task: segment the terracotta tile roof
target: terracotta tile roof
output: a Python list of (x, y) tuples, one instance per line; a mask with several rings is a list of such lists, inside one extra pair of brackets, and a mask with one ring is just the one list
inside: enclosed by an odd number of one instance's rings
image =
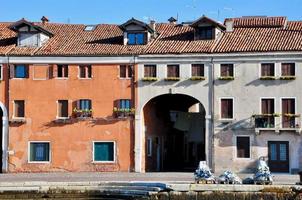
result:
[(160, 23), (156, 24), (156, 31), (160, 34), (157, 38), (153, 40), (146, 45), (123, 45), (123, 33), (118, 25), (102, 24), (97, 25), (93, 31), (85, 31), (85, 25), (81, 24), (69, 24), (47, 23), (43, 25), (42, 23), (33, 23), (38, 26), (40, 26), (54, 35), (40, 48), (32, 48), (16, 47), (16, 33), (8, 28), (13, 23), (0, 23), (0, 55), (25, 55), (48, 56), (90, 56), (113, 55), (152, 54), (169, 54), (192, 53), (205, 53), (246, 52), (283, 51), (302, 51), (302, 21), (287, 21), (285, 17), (255, 17), (253, 18), (233, 18), (234, 26), (233, 32), (223, 32), (220, 38), (216, 40), (198, 40), (194, 41), (194, 31), (193, 27), (185, 25), (178, 25), (166, 23)]
[[(241, 18), (233, 18), (234, 26), (236, 28), (244, 28), (261, 27), (283, 27), (285, 24), (287, 19), (285, 18), (287, 17), (243, 17)], [(225, 21), (228, 20), (227, 18)]]
[(241, 28), (234, 28), (233, 32), (226, 32), (222, 37), (215, 49), (214, 52), (251, 52), (256, 52), (279, 51), (302, 51), (302, 21), (298, 22), (292, 22), (288, 21), (286, 26), (269, 28), (265, 27)]

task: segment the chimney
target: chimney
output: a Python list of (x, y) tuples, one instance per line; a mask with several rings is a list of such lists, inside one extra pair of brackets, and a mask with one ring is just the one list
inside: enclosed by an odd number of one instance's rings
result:
[(233, 32), (233, 19), (228, 18), (228, 19), (225, 20), (226, 32)]
[(42, 15), (41, 21), (43, 25), (48, 23), (49, 21), (49, 19), (47, 17), (43, 16)]
[(155, 20), (151, 20), (149, 25), (155, 32), (156, 26), (156, 24)]
[(174, 17), (170, 17), (168, 20), (170, 24), (176, 24), (177, 22), (177, 21)]

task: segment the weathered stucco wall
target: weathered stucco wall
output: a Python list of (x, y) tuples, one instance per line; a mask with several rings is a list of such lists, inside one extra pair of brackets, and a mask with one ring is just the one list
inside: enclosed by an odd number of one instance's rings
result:
[[(52, 171), (132, 171), (133, 163), (132, 151), (133, 147), (133, 121), (131, 118), (122, 120), (113, 117), (113, 113), (114, 101), (121, 99), (133, 99), (131, 91), (131, 79), (119, 79), (119, 65), (99, 64), (92, 65), (92, 79), (78, 79), (78, 65), (69, 65), (69, 78), (65, 79), (33, 80), (33, 66), (30, 64), (30, 75), (28, 79), (10, 79), (10, 95), (9, 104), (10, 118), (12, 117), (13, 107), (13, 100), (25, 100), (25, 112), (26, 124), (18, 124), (14, 123), (10, 125), (9, 150), (10, 150), (9, 161), (9, 171), (13, 172), (26, 171), (31, 172)], [(81, 99), (92, 99), (93, 116), (94, 120), (86, 120), (82, 121), (72, 120), (67, 123), (54, 123), (57, 113), (57, 100), (64, 99), (69, 100), (69, 115), (71, 115), (73, 107), (75, 101)], [(116, 141), (116, 163), (92, 163), (93, 159), (93, 141)], [(49, 141), (51, 150), (51, 159), (50, 163), (40, 164), (28, 163), (28, 141)]]

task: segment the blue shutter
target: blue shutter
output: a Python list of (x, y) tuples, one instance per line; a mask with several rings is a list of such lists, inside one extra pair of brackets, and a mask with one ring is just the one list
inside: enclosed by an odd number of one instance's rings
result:
[(114, 143), (112, 142), (97, 142), (95, 143), (94, 144), (94, 160), (97, 161), (114, 161)]

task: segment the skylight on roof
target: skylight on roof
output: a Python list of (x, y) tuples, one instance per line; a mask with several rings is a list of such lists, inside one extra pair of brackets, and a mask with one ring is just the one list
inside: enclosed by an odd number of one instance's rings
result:
[(93, 31), (96, 27), (96, 25), (86, 25), (85, 29), (83, 30), (88, 31)]

